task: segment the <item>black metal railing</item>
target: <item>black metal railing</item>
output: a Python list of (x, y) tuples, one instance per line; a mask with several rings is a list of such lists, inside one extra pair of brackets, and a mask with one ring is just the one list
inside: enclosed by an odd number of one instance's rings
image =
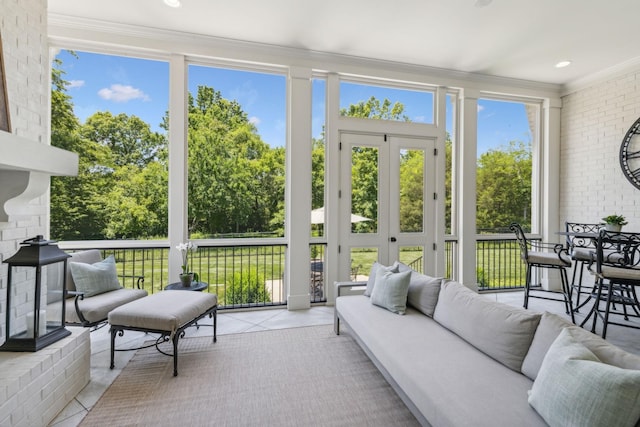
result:
[[(221, 309), (261, 307), (285, 305), (284, 273), (286, 244), (241, 243), (221, 246), (200, 244), (197, 251), (191, 254), (193, 269), (199, 276), (199, 280), (209, 284), (205, 291), (218, 294)], [(526, 269), (521, 259), (517, 243), (513, 237), (481, 235), (477, 237), (476, 266), (478, 289), (482, 291), (517, 289), (524, 286)], [(165, 242), (143, 246), (122, 241), (114, 241), (113, 247), (104, 247), (104, 242), (100, 242), (102, 257), (115, 256), (119, 275), (127, 277), (121, 280), (124, 287), (134, 287), (138, 276), (143, 276), (143, 287), (150, 293), (160, 292), (167, 285), (176, 281), (168, 276), (168, 261), (169, 247)], [(311, 258), (310, 297), (312, 303), (326, 302), (324, 261), (326, 243), (311, 243)], [(457, 239), (449, 236), (445, 243), (445, 276), (452, 279), (458, 266)], [(81, 245), (66, 246), (62, 241), (60, 247), (65, 250), (74, 251), (94, 248), (88, 240)], [(351, 275), (361, 279), (369, 273), (358, 266), (352, 266)], [(412, 261), (412, 268), (422, 272), (423, 259), (420, 257)]]

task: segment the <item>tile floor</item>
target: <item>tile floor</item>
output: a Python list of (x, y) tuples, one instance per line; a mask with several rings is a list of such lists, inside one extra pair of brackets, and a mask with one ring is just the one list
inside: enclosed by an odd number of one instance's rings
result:
[[(62, 427), (72, 427), (78, 425), (91, 407), (95, 404), (103, 393), (115, 379), (133, 355), (133, 351), (116, 353), (115, 369), (109, 370), (109, 351), (110, 341), (107, 327), (91, 333), (92, 356), (91, 363), (91, 381), (54, 420), (49, 426)], [(288, 311), (283, 308), (248, 311), (221, 311), (218, 315), (218, 335), (315, 325), (333, 324), (333, 306), (315, 306), (308, 310)], [(625, 328), (611, 325), (608, 330), (607, 340), (633, 353), (640, 355), (640, 330)], [(566, 316), (563, 303), (530, 298), (529, 309), (537, 311), (549, 311)], [(488, 298), (516, 306), (522, 306), (523, 298), (522, 291), (482, 294)], [(125, 346), (133, 347), (150, 338), (143, 333), (126, 331), (124, 336), (117, 339), (117, 343), (121, 348)], [(204, 327), (198, 329), (189, 328), (186, 336), (211, 335), (211, 329)], [(576, 323), (580, 323), (588, 311), (586, 306), (576, 317)], [(630, 321), (640, 327), (640, 319), (634, 319)], [(212, 320), (207, 319), (209, 326)]]

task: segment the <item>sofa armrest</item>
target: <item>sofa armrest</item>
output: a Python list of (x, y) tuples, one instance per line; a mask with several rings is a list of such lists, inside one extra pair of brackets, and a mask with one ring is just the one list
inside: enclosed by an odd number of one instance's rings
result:
[(346, 281), (344, 282), (334, 282), (335, 292), (336, 298), (341, 296), (352, 295), (361, 295), (365, 292), (367, 281)]
[[(349, 281), (345, 282), (334, 282), (335, 292), (336, 298), (343, 296), (354, 295), (362, 295), (365, 291), (367, 282), (363, 281)], [(340, 320), (337, 311), (337, 306), (334, 310), (334, 331), (338, 336), (340, 333)]]

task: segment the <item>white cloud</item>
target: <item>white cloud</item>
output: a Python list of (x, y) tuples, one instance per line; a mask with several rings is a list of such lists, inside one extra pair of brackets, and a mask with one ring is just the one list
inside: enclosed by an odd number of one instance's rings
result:
[(85, 81), (83, 80), (72, 80), (68, 82), (68, 86), (66, 86), (70, 89), (75, 88), (82, 87), (85, 85)]
[(252, 125), (258, 126), (261, 122), (260, 118), (253, 116), (249, 118), (249, 123), (254, 124)]
[(151, 100), (144, 92), (129, 85), (113, 84), (108, 88), (104, 88), (98, 91), (98, 95), (102, 98), (106, 100), (117, 102), (127, 102), (134, 99), (140, 99), (144, 101)]
[(478, 105), (477, 107), (477, 111), (478, 113), (484, 110), (485, 107), (481, 105)]

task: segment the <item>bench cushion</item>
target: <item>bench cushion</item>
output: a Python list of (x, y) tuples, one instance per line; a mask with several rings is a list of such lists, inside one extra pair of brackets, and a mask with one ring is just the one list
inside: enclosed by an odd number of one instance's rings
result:
[(173, 333), (179, 328), (217, 305), (217, 296), (213, 294), (180, 290), (166, 290), (123, 305), (111, 311), (108, 316), (109, 323), (113, 325), (151, 330), (165, 331)]
[[(92, 323), (104, 321), (110, 311), (122, 305), (147, 296), (147, 290), (131, 289), (122, 288), (78, 301), (78, 304), (83, 315), (88, 322)], [(79, 318), (75, 309), (74, 298), (68, 298), (66, 302), (66, 322), (73, 323), (82, 323)]]

